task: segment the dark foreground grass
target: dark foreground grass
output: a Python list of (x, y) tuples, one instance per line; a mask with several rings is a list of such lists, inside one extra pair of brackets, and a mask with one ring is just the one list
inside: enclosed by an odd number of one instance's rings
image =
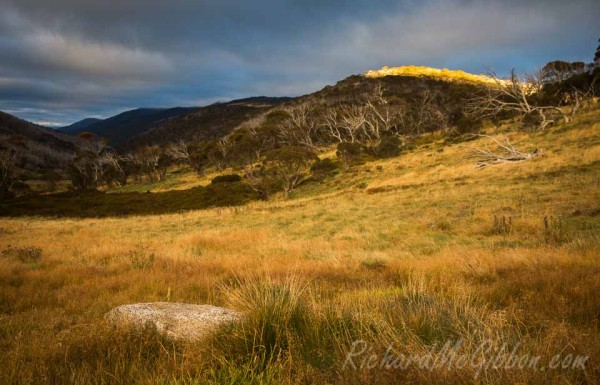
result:
[[(318, 383), (341, 384), (382, 383), (434, 384), (457, 383), (468, 384), (547, 383), (594, 384), (598, 379), (598, 363), (583, 361), (585, 369), (568, 367), (544, 371), (553, 355), (564, 357), (577, 354), (598, 355), (597, 336), (584, 337), (555, 325), (526, 327), (510, 313), (496, 311), (483, 307), (482, 297), (452, 293), (430, 284), (425, 277), (409, 276), (395, 286), (385, 284), (366, 290), (349, 292), (341, 301), (323, 301), (318, 287), (295, 276), (280, 277), (248, 276), (222, 285), (220, 289), (226, 304), (247, 313), (241, 324), (224, 328), (208, 340), (184, 344), (171, 341), (149, 328), (139, 331), (124, 330), (101, 322), (70, 328), (56, 336), (52, 343), (44, 346), (33, 344), (19, 345), (19, 339), (12, 335), (10, 324), (0, 323), (2, 347), (10, 340), (13, 345), (12, 355), (5, 357), (11, 362), (0, 371), (0, 383), (7, 384), (273, 384)], [(449, 341), (460, 348), (455, 354), (468, 356), (471, 361), (462, 366), (425, 364), (428, 354), (434, 360), (441, 347)], [(484, 366), (499, 356), (514, 351), (520, 356), (541, 357), (534, 367)]]
[(213, 207), (236, 206), (244, 204), (256, 199), (256, 193), (246, 185), (239, 182), (212, 184), (205, 187), (196, 187), (186, 190), (176, 190), (154, 193), (149, 192), (143, 193), (138, 192), (108, 193), (97, 191), (75, 192), (68, 192), (51, 195), (40, 195), (24, 197), (0, 203), (0, 216), (13, 216), (84, 217), (100, 217), (138, 215), (153, 215), (208, 208)]

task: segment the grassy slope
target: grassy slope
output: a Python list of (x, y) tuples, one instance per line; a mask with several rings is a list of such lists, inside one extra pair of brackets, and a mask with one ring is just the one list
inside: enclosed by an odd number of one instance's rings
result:
[[(515, 383), (592, 383), (600, 381), (600, 298), (597, 294), (600, 284), (600, 111), (596, 109), (572, 123), (539, 134), (505, 132), (519, 149), (543, 148), (543, 156), (528, 162), (476, 169), (465, 148), (433, 140), (402, 157), (370, 163), (322, 182), (304, 185), (290, 201), (255, 202), (236, 208), (223, 208), (155, 216), (97, 219), (0, 218), (0, 249), (34, 247), (42, 249), (41, 262), (22, 262), (10, 251), (0, 260), (0, 352), (4, 364), (0, 372), (0, 383), (29, 378), (40, 381), (42, 371), (50, 380), (79, 378), (82, 383), (121, 378), (128, 382), (150, 383), (158, 379), (215, 381), (314, 382), (411, 382)], [(483, 341), (522, 343), (521, 350), (547, 359), (557, 353), (590, 355), (587, 370), (490, 370), (477, 377), (474, 369), (429, 372), (412, 366), (405, 370), (341, 370), (346, 350), (358, 338), (370, 341), (376, 353), (393, 343), (404, 354), (414, 354), (435, 343), (461, 338), (470, 352)], [(164, 300), (229, 305), (251, 312), (248, 322), (212, 343), (171, 349), (161, 340), (143, 340), (143, 355), (137, 337), (116, 335), (102, 327), (102, 315), (116, 304)], [(265, 333), (264, 321), (274, 317), (274, 333)], [(493, 222), (498, 221), (512, 221), (506, 229)], [(284, 305), (295, 311), (272, 311)], [(181, 173), (182, 184), (189, 180), (189, 174)], [(463, 145), (481, 147), (482, 140)], [(288, 294), (300, 302), (289, 304)]]

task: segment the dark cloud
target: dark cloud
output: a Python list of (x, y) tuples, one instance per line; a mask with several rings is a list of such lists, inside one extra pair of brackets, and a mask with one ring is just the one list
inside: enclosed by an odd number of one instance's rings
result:
[(589, 60), (600, 32), (597, 21), (600, 15), (600, 4), (593, 0), (554, 1), (457, 1), (276, 0), (244, 1), (222, 0), (124, 0), (117, 2), (78, 0), (0, 0), (0, 109), (9, 109), (28, 119), (50, 121), (43, 116), (68, 122), (88, 116), (104, 115), (139, 106), (197, 105), (213, 101), (255, 95), (296, 95), (310, 92), (351, 74), (386, 65), (415, 64), (459, 68), (481, 73), (489, 66), (506, 73), (512, 66), (525, 71), (552, 59)]

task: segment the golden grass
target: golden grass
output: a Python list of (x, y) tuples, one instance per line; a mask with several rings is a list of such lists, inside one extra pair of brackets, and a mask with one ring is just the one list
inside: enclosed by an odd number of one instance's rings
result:
[[(481, 146), (483, 140), (447, 145), (435, 136), (415, 150), (389, 160), (368, 163), (319, 183), (302, 186), (293, 200), (258, 201), (238, 208), (223, 208), (155, 216), (96, 219), (0, 218), (0, 250), (34, 247), (43, 250), (40, 262), (24, 262), (10, 256), (0, 256), (0, 383), (299, 383), (532, 383), (597, 383), (600, 379), (600, 298), (597, 294), (600, 284), (600, 111), (594, 109), (574, 123), (534, 135), (510, 131), (494, 133), (508, 136), (519, 149), (542, 148), (543, 156), (527, 162), (476, 169), (465, 146)], [(547, 360), (555, 354), (577, 354), (590, 356), (586, 370), (489, 370), (479, 373), (473, 368), (427, 371), (414, 366), (401, 370), (343, 370), (344, 355), (358, 338), (371, 342), (375, 353), (383, 353), (390, 343), (406, 355), (424, 353), (433, 345), (459, 339), (465, 343), (465, 351), (474, 354), (482, 341), (492, 341), (498, 350), (504, 342)], [(174, 346), (158, 337), (115, 333), (102, 322), (103, 313), (126, 302), (172, 301), (228, 305), (253, 314), (247, 322), (201, 346)], [(512, 219), (510, 232), (494, 232), (494, 215)], [(546, 226), (543, 217), (560, 218)], [(187, 184), (191, 174), (183, 174), (182, 180)]]

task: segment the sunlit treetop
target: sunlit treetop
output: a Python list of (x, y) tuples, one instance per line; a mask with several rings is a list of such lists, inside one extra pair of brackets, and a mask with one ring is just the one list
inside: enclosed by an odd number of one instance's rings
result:
[(428, 67), (411, 65), (409, 66), (391, 67), (385, 66), (378, 70), (368, 70), (364, 75), (370, 78), (376, 78), (388, 76), (402, 76), (425, 77), (429, 77), (436, 78), (448, 81), (463, 81), (488, 84), (497, 83), (497, 81), (492, 78), (485, 75), (478, 75), (472, 74), (459, 70), (440, 69)]

